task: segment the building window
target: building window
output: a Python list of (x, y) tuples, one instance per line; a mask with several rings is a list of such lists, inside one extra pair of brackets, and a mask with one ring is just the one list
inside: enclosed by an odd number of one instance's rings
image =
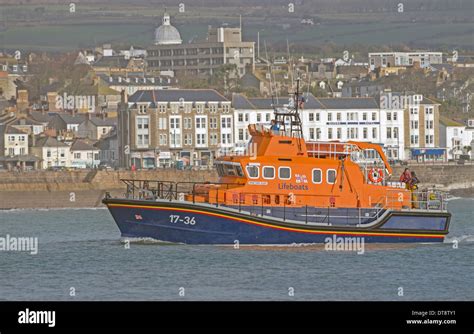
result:
[(244, 117), (243, 114), (244, 113), (239, 113), (238, 116), (238, 120), (239, 122), (243, 122), (244, 119), (242, 118)]
[(332, 139), (332, 128), (328, 128), (328, 139)]
[(291, 178), (291, 168), (289, 167), (279, 167), (278, 171), (279, 177), (279, 179), (284, 180), (290, 180)]
[(137, 117), (137, 129), (140, 130), (145, 130), (149, 128), (149, 118), (147, 117)]
[(339, 113), (336, 113), (336, 119), (337, 121), (341, 121), (342, 117), (341, 118), (341, 113), (337, 112)]
[(231, 129), (232, 125), (232, 118), (230, 117), (222, 117), (221, 122), (221, 128), (226, 129)]
[(209, 104), (209, 109), (210, 113), (216, 113), (218, 109), (218, 105), (216, 103), (213, 103)]
[(167, 119), (163, 117), (159, 118), (158, 119), (158, 129), (161, 130), (166, 130), (167, 128)]
[(315, 138), (315, 133), (314, 128), (310, 128), (309, 131), (309, 138), (310, 140), (314, 140)]
[(377, 139), (377, 128), (372, 128), (372, 137), (373, 139)]
[(336, 170), (332, 169), (328, 169), (327, 172), (327, 183), (332, 184), (334, 184), (336, 181)]
[(321, 184), (322, 182), (322, 170), (320, 169), (313, 169), (312, 172), (312, 182), (316, 184)]
[(146, 114), (147, 110), (147, 106), (145, 105), (141, 105), (143, 104), (139, 105), (139, 114)]
[(183, 128), (186, 129), (192, 129), (192, 118), (184, 118), (183, 121)]
[(363, 121), (367, 121), (367, 113), (364, 112), (362, 116)]
[(195, 121), (196, 123), (196, 129), (206, 129), (206, 117), (196, 117)]
[(255, 179), (259, 177), (259, 167), (254, 165), (250, 165), (246, 166), (247, 173), (249, 178)]
[(159, 112), (162, 113), (166, 113), (167, 109), (167, 105), (165, 104), (159, 104)]
[(192, 145), (192, 135), (190, 134), (185, 134), (184, 137), (184, 145), (187, 145), (188, 146)]
[(309, 113), (309, 121), (312, 122), (314, 121), (314, 113)]
[(239, 141), (243, 141), (244, 139), (244, 129), (239, 129), (238, 132), (238, 139)]
[(372, 121), (376, 121), (377, 117), (376, 118), (376, 113), (372, 113)]
[(217, 133), (211, 133), (209, 137), (210, 137), (210, 145), (217, 145), (218, 143), (217, 137)]
[(221, 140), (222, 144), (232, 144), (231, 135), (230, 133), (222, 133), (221, 136)]
[(365, 126), (363, 129), (363, 139), (368, 139), (368, 130)]
[(160, 134), (159, 137), (159, 145), (162, 146), (166, 146), (167, 144), (167, 135), (165, 134)]
[(217, 129), (217, 118), (215, 117), (210, 117), (209, 120), (209, 128), (212, 129)]
[(200, 103), (196, 105), (197, 114), (198, 113), (203, 113), (204, 111), (204, 104)]
[(332, 113), (328, 113), (327, 116), (328, 122), (331, 122), (332, 120)]
[(391, 118), (392, 114), (389, 112), (388, 111), (386, 117), (387, 115), (387, 121), (391, 121), (392, 120), (392, 116)]
[(392, 137), (392, 129), (389, 127), (387, 127), (387, 139), (391, 139)]
[(206, 134), (196, 134), (196, 144), (201, 146), (205, 146), (206, 144)]
[(275, 168), (271, 166), (267, 166), (263, 167), (263, 178), (266, 179), (274, 179), (275, 177)]

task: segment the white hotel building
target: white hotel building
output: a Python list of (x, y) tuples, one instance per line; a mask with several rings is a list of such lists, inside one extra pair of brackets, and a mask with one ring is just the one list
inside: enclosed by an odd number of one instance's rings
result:
[[(304, 107), (301, 111), (301, 118), (303, 126), (303, 133), (306, 140), (311, 141), (357, 141), (377, 143), (382, 145), (389, 159), (405, 159), (404, 128), (404, 114), (403, 109), (381, 109), (375, 98), (316, 98), (312, 94), (304, 95), (305, 101)], [(243, 146), (248, 142), (249, 136), (247, 129), (248, 124), (255, 123), (269, 125), (273, 116), (272, 99), (248, 98), (238, 94), (233, 95), (235, 143)], [(283, 104), (286, 100), (280, 98), (279, 104)]]

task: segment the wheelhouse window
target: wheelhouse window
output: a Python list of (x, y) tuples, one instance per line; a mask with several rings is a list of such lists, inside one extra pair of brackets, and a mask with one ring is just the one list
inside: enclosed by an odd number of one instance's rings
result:
[(322, 182), (322, 170), (320, 169), (313, 169), (312, 172), (312, 182), (316, 184), (321, 184)]
[(283, 180), (287, 180), (291, 179), (291, 168), (289, 167), (279, 167), (278, 174), (279, 172), (279, 179)]
[(275, 168), (271, 166), (267, 166), (263, 167), (263, 178), (266, 179), (274, 179), (275, 177)]
[(327, 181), (329, 184), (333, 184), (336, 183), (336, 170), (332, 169), (328, 169), (330, 170), (327, 170)]
[(255, 165), (250, 165), (246, 167), (247, 173), (249, 177), (250, 178), (255, 179), (259, 177), (259, 167)]
[(242, 168), (239, 164), (233, 163), (222, 163), (220, 162), (215, 164), (217, 172), (220, 177), (227, 176), (235, 176), (242, 177), (244, 176)]

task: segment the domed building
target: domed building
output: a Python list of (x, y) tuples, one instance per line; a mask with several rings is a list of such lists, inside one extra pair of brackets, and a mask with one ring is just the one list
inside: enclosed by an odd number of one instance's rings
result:
[(169, 45), (182, 44), (182, 40), (179, 31), (175, 27), (171, 25), (170, 20), (170, 16), (166, 11), (163, 17), (162, 25), (155, 29), (155, 38), (154, 45)]

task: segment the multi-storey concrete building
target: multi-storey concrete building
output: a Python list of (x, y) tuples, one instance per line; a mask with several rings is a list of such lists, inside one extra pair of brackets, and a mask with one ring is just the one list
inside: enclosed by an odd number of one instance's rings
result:
[(233, 115), (230, 101), (216, 91), (207, 89), (199, 90), (177, 90), (138, 91), (127, 99), (124, 94), (124, 101), (119, 108), (118, 124), (119, 146), (119, 157), (120, 165), (126, 167), (134, 165), (138, 168), (153, 168), (159, 166), (168, 166), (180, 160), (185, 165), (211, 165), (217, 151), (223, 148), (229, 148), (233, 146)]
[(165, 12), (162, 26), (158, 27), (155, 33), (155, 45), (149, 47), (147, 51), (147, 58), (146, 58), (148, 70), (157, 71), (173, 71), (177, 75), (193, 75), (208, 76), (213, 74), (218, 68), (226, 64), (235, 64), (237, 69), (237, 74), (239, 77), (243, 76), (249, 67), (253, 71), (255, 62), (255, 42), (246, 42), (242, 41), (242, 33), (241, 28), (209, 28), (208, 35), (206, 41), (183, 44), (178, 30), (171, 25), (169, 15)]
[(424, 67), (428, 66), (432, 64), (441, 64), (443, 61), (442, 56), (442, 52), (414, 51), (410, 52), (383, 52), (369, 53), (369, 64), (371, 71), (379, 67), (383, 68), (390, 67), (402, 67), (413, 66), (415, 62), (419, 63), (420, 67)]

